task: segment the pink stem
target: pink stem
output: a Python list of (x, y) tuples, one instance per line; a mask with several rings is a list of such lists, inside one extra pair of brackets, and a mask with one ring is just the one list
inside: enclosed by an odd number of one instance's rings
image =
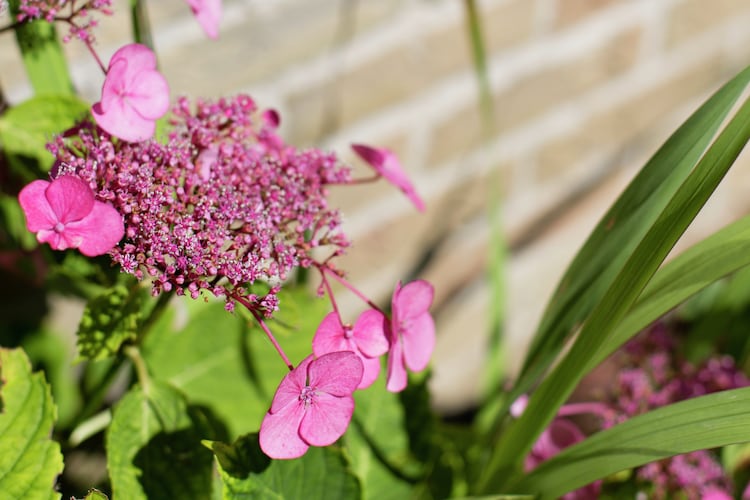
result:
[(609, 409), (604, 403), (592, 402), (586, 403), (571, 403), (562, 406), (558, 412), (557, 416), (563, 417), (568, 416), (588, 413), (603, 416), (607, 413)]
[(337, 317), (338, 317), (339, 323), (343, 329), (344, 324), (342, 319), (330, 285), (324, 273), (321, 271), (321, 279), (332, 305), (332, 307)]
[(254, 317), (267, 336), (290, 371), (294, 369), (294, 367), (286, 355), (278, 342), (264, 321), (260, 313), (249, 303), (242, 297), (238, 295), (233, 295), (232, 297), (245, 307)]
[(366, 303), (372, 308), (380, 312), (385, 316), (389, 316), (379, 307), (352, 285), (329, 267), (327, 265), (316, 263), (316, 265), (323, 276), (327, 273)]

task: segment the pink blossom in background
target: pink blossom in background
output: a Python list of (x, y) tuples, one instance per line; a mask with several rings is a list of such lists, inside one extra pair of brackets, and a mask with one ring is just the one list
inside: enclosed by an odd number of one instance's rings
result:
[(424, 212), (425, 208), (424, 203), (416, 191), (413, 185), (404, 171), (396, 155), (389, 150), (384, 148), (374, 148), (366, 145), (356, 144), (352, 144), (352, 149), (380, 175), (392, 184), (402, 190), (420, 212)]
[(51, 182), (40, 180), (33, 181), (23, 188), (19, 194), (19, 202), (25, 214), (28, 230), (35, 233), (40, 243), (49, 243), (54, 250), (64, 250), (70, 248), (78, 248), (84, 255), (93, 256), (104, 254), (115, 246), (124, 235), (124, 226), (122, 217), (111, 205), (95, 200), (94, 193), (89, 185), (81, 179), (71, 176), (61, 176)]
[(358, 356), (350, 351), (328, 353), (317, 358), (309, 356), (283, 378), (275, 394), (271, 406), (264, 418), (259, 431), (260, 446), (264, 453), (273, 459), (291, 459), (301, 457), (310, 446), (328, 446), (340, 438), (348, 427), (354, 408), (353, 392), (362, 380), (363, 366)]
[(156, 57), (148, 47), (140, 44), (129, 44), (119, 49), (111, 58), (103, 86), (101, 100), (93, 105), (92, 112), (97, 124), (109, 134), (129, 142), (139, 142), (152, 138), (155, 130), (155, 122), (166, 113), (169, 107), (169, 88), (165, 79), (156, 69)]
[(337, 313), (333, 312), (327, 315), (318, 327), (312, 342), (314, 356), (321, 356), (330, 352), (345, 351), (352, 351), (359, 357), (363, 364), (364, 370), (358, 389), (369, 387), (378, 377), (380, 370), (380, 362), (379, 357), (388, 351), (388, 341), (385, 334), (386, 322), (385, 316), (378, 311), (371, 309), (361, 314), (354, 325), (343, 325)]
[(222, 4), (221, 0), (186, 0), (198, 22), (206, 35), (210, 38), (214, 39), (218, 39), (219, 26), (222, 13)]
[(434, 321), (429, 311), (434, 295), (434, 288), (430, 283), (424, 280), (416, 280), (402, 287), (400, 281), (397, 285), (392, 298), (392, 318), (390, 328), (390, 348), (388, 362), (387, 389), (392, 392), (398, 392), (404, 389), (407, 383), (407, 377), (406, 368), (412, 371), (421, 371), (427, 366), (435, 345), (435, 328)]

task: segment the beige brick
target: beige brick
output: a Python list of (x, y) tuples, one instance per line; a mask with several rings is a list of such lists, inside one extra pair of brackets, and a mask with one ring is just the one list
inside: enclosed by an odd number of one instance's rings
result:
[[(383, 53), (378, 57), (364, 65), (345, 72), (338, 78), (315, 88), (306, 89), (302, 92), (289, 96), (288, 105), (294, 114), (302, 117), (291, 126), (290, 132), (295, 141), (304, 142), (321, 135), (320, 129), (326, 124), (326, 113), (332, 110), (335, 114), (335, 128), (345, 126), (364, 116), (413, 96), (450, 74), (461, 71), (469, 71), (473, 67), (467, 29), (463, 18), (458, 18), (449, 27), (433, 32), (419, 35), (419, 26), (413, 26), (417, 35), (406, 44)], [(532, 7), (527, 0), (517, 0), (489, 10), (483, 16), (486, 43), (491, 50), (498, 50), (528, 37), (531, 33), (532, 17)]]
[(642, 150), (646, 148), (651, 149), (659, 145), (650, 140), (653, 135), (646, 132), (659, 126), (661, 118), (682, 103), (693, 99), (716, 87), (716, 82), (722, 79), (724, 75), (721, 57), (713, 57), (696, 64), (666, 79), (647, 91), (600, 114), (593, 116), (562, 136), (544, 145), (538, 152), (537, 173), (539, 181), (552, 179), (562, 174), (576, 170), (586, 156), (603, 149), (616, 150), (636, 141), (636, 147)]
[[(555, 66), (542, 68), (537, 72), (518, 81), (511, 87), (494, 96), (495, 121), (498, 133), (512, 129), (547, 111), (556, 105), (575, 97), (625, 72), (635, 64), (641, 37), (640, 29), (631, 29), (620, 34), (576, 60)], [(436, 127), (433, 137), (429, 164), (438, 165), (445, 160), (465, 154), (478, 146), (482, 140), (479, 113), (476, 104), (472, 104)]]
[(704, 0), (684, 0), (673, 7), (669, 14), (669, 20), (666, 29), (666, 42), (668, 47), (672, 47), (681, 43), (689, 41), (699, 34), (715, 27), (722, 22), (742, 13), (750, 15), (750, 3), (745, 0), (715, 0), (708, 2)]
[(591, 15), (618, 3), (625, 3), (627, 0), (558, 0), (556, 4), (554, 27), (558, 28), (567, 27), (580, 21)]

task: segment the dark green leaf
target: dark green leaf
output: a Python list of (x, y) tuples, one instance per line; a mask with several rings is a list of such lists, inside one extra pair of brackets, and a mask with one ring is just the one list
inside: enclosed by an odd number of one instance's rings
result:
[(183, 395), (166, 384), (153, 381), (146, 392), (139, 385), (130, 390), (115, 407), (113, 417), (106, 436), (107, 461), (111, 479), (113, 496), (132, 499), (146, 498), (153, 499), (206, 498), (210, 496), (212, 487), (212, 454), (201, 445), (201, 440), (222, 434), (215, 421), (202, 409), (188, 406)]
[(240, 438), (230, 446), (222, 443), (212, 442), (205, 443), (216, 455), (223, 486), (223, 498), (227, 500), (242, 499), (284, 499), (289, 500), (302, 498), (306, 500), (353, 499), (361, 498), (361, 489), (359, 481), (352, 472), (347, 458), (340, 448), (333, 446), (322, 448), (311, 447), (303, 457), (292, 460), (278, 460), (272, 461), (263, 455), (259, 447), (257, 434), (251, 434)]

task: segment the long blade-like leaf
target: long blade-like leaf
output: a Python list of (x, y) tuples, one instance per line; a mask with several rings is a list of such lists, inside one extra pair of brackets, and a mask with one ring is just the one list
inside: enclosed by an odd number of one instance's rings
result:
[(480, 491), (486, 491), (488, 487), (501, 485), (504, 478), (515, 469), (518, 462), (528, 451), (537, 437), (549, 423), (585, 373), (586, 361), (597, 353), (610, 334), (630, 309), (673, 246), (702, 207), (733, 163), (750, 137), (750, 101), (746, 101), (708, 150), (699, 163), (682, 184), (629, 258), (587, 320), (570, 351), (533, 394), (523, 415), (506, 429), (493, 452), (479, 484)]
[(750, 68), (747, 68), (722, 87), (675, 132), (648, 162), (598, 224), (567, 270), (548, 305), (531, 345), (525, 364), (510, 400), (527, 391), (558, 354), (566, 339), (582, 323), (610, 286), (637, 244), (647, 232), (694, 166), (750, 79)]
[(750, 411), (750, 388), (742, 388), (699, 397), (664, 407), (634, 418), (605, 431), (600, 432), (569, 448), (542, 464), (522, 480), (512, 487), (514, 491), (537, 494), (542, 499), (552, 499), (614, 473), (668, 457), (697, 450), (715, 448), (731, 444), (750, 441), (750, 427), (747, 422)]
[(625, 342), (663, 315), (696, 293), (720, 279), (750, 264), (750, 216), (747, 216), (722, 229), (684, 252), (657, 271), (631, 310), (593, 357), (589, 358), (583, 371), (587, 372), (596, 366)]

